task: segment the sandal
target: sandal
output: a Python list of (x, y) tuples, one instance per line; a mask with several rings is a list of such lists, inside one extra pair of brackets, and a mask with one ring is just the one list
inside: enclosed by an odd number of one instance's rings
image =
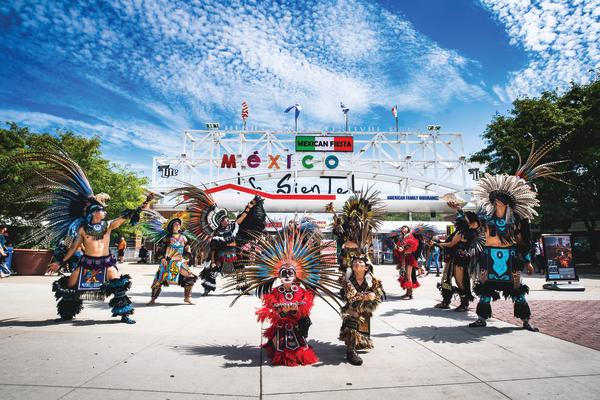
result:
[(474, 322), (469, 324), (468, 326), (473, 328), (482, 327), (486, 327), (487, 325), (486, 321), (483, 319), (479, 318)]
[(120, 322), (128, 324), (135, 324), (136, 322), (136, 321), (132, 319), (128, 316), (122, 316), (121, 320)]
[(530, 321), (523, 321), (523, 328), (529, 331), (534, 332), (539, 332), (539, 330), (538, 328), (533, 326), (533, 325), (528, 322)]

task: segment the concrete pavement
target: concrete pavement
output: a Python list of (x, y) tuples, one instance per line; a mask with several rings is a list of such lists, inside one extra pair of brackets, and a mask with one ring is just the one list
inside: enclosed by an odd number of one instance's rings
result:
[[(500, 320), (491, 320), (487, 328), (474, 330), (465, 326), (475, 315), (431, 308), (439, 298), (435, 276), (424, 277), (413, 301), (402, 301), (393, 266), (376, 266), (377, 275), (383, 279), (388, 297), (371, 323), (376, 348), (363, 354), (364, 366), (355, 368), (344, 362), (345, 348), (337, 339), (340, 321), (336, 313), (319, 300), (313, 309), (310, 342), (322, 362), (314, 366), (289, 368), (270, 366), (259, 348), (261, 327), (256, 321), (253, 312), (260, 302), (255, 297), (245, 296), (232, 308), (228, 307), (234, 295), (220, 292), (206, 298), (194, 297), (195, 306), (184, 305), (182, 288), (174, 287), (164, 289), (157, 306), (146, 307), (155, 266), (125, 264), (120, 270), (133, 276), (132, 298), (136, 306), (136, 325), (131, 326), (115, 322), (106, 303), (86, 302), (84, 311), (72, 322), (55, 323), (56, 311), (50, 286), (55, 277), (16, 277), (0, 280), (0, 399), (191, 399), (242, 398), (291, 399), (308, 392), (313, 399), (395, 399), (403, 397), (414, 399), (544, 399), (548, 398), (583, 399), (600, 399), (600, 352), (541, 333), (530, 333)], [(532, 300), (600, 300), (600, 280), (582, 280), (587, 289), (584, 293), (541, 291), (542, 278), (528, 278)]]

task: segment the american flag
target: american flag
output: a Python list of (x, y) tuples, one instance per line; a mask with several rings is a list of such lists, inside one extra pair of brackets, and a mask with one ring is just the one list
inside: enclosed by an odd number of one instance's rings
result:
[(392, 107), (392, 113), (394, 118), (397, 118), (397, 106)]
[(242, 109), (241, 116), (244, 122), (245, 121), (246, 121), (249, 115), (249, 109), (247, 104), (244, 100), (242, 103)]

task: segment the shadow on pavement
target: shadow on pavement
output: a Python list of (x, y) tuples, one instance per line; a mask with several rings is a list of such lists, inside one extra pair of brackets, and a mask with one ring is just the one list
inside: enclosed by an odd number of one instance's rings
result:
[[(420, 327), (411, 327), (406, 329), (402, 332), (397, 334), (397, 336), (404, 336), (408, 338), (426, 342), (443, 343), (454, 343), (458, 344), (465, 343), (472, 343), (482, 341), (486, 337), (506, 334), (516, 330), (521, 330), (521, 328), (515, 327), (497, 327), (491, 326), (480, 328), (470, 328), (466, 326), (454, 327), (422, 326)], [(389, 336), (395, 336), (390, 334)]]
[[(192, 292), (192, 297), (194, 301), (201, 301), (205, 298), (216, 297), (233, 297), (237, 295), (237, 293), (220, 293), (214, 294), (212, 293), (207, 296), (202, 296), (202, 288), (199, 288), (197, 292), (195, 291)], [(184, 293), (183, 288), (177, 286), (173, 286), (172, 290), (168, 288), (163, 288), (163, 290), (160, 294), (159, 299), (162, 297), (178, 297), (183, 298)], [(132, 291), (127, 294), (131, 296), (147, 297), (149, 302), (151, 295), (151, 291), (139, 292)]]
[(162, 302), (158, 301), (154, 304), (152, 305), (148, 305), (147, 302), (133, 302), (135, 308), (146, 308), (146, 307), (150, 308), (155, 307), (157, 307), (155, 308), (167, 306), (165, 307), (178, 306), (193, 306), (197, 304), (196, 300), (194, 298), (193, 301), (195, 304), (190, 305), (190, 304), (183, 302), (183, 298), (180, 303), (174, 303)]
[(313, 348), (318, 358), (320, 359), (321, 363), (314, 365), (314, 367), (318, 367), (328, 365), (338, 365), (346, 363), (345, 357), (346, 351), (346, 346), (343, 344), (336, 344), (329, 342), (324, 342), (316, 340), (312, 340), (309, 337), (308, 342)]
[(414, 308), (406, 309), (395, 309), (385, 312), (377, 317), (383, 318), (401, 314), (424, 316), (431, 316), (447, 318), (452, 320), (469, 321), (474, 320), (465, 312), (456, 312), (451, 309), (440, 309), (432, 307), (427, 308), (419, 309)]
[(261, 349), (257, 346), (245, 345), (230, 345), (208, 344), (209, 345), (197, 346), (172, 346), (175, 350), (189, 355), (221, 357), (225, 360), (221, 368), (248, 367), (255, 367), (260, 366), (260, 353)]
[(110, 324), (121, 323), (119, 319), (101, 320), (83, 320), (75, 319), (68, 321), (63, 321), (55, 319), (50, 319), (39, 321), (22, 321), (15, 318), (9, 318), (0, 320), (0, 327), (7, 327), (11, 326), (16, 327), (40, 327), (60, 325), (86, 326), (89, 325), (101, 325)]
[[(189, 355), (208, 356), (222, 357), (225, 361), (222, 365), (222, 368), (246, 367), (255, 367), (260, 366), (261, 353), (262, 349), (258, 346), (244, 345), (229, 345), (209, 344), (201, 346), (173, 346), (173, 349)], [(316, 340), (309, 339), (308, 342), (313, 348), (316, 354), (320, 358), (320, 362), (312, 367), (318, 367), (326, 365), (337, 365), (345, 363), (345, 346)], [(271, 365), (265, 351), (262, 355), (264, 365)]]

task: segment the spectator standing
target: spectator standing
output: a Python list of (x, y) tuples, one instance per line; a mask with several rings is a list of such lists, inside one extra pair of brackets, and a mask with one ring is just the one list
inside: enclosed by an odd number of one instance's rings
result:
[(440, 254), (441, 252), (440, 247), (436, 246), (432, 246), (429, 256), (428, 263), (428, 268), (430, 273), (435, 266), (436, 272), (436, 276), (439, 277), (440, 269)]
[(10, 266), (8, 264), (10, 261), (8, 251), (6, 244), (7, 228), (8, 227), (4, 226), (0, 227), (0, 278), (9, 277), (11, 274)]
[(141, 259), (137, 262), (140, 263), (147, 264), (148, 262), (149, 254), (148, 249), (144, 246), (146, 245), (142, 245), (139, 251), (139, 257)]
[(543, 238), (540, 236), (538, 240), (535, 242), (534, 247), (534, 257), (536, 264), (539, 273), (545, 273), (545, 261), (544, 257)]
[(121, 264), (124, 260), (125, 249), (127, 248), (127, 245), (124, 237), (122, 237), (121, 236), (120, 241), (117, 246), (118, 254), (118, 260)]

